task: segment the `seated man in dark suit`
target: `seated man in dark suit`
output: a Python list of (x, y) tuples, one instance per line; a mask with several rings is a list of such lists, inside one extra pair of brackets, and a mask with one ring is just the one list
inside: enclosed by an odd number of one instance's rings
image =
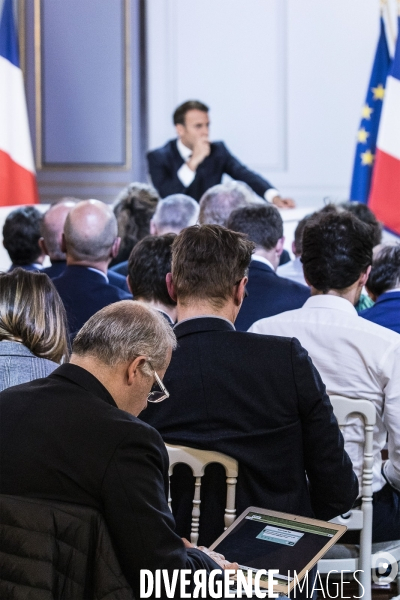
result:
[[(43, 218), (41, 225), (41, 230), (42, 236), (39, 241), (39, 244), (45, 254), (49, 255), (51, 262), (51, 266), (42, 269), (52, 280), (62, 274), (67, 266), (66, 255), (62, 250), (62, 237), (65, 223), (67, 216), (72, 208), (77, 204), (78, 200), (73, 198), (64, 198), (49, 208)], [(107, 275), (109, 282), (113, 285), (120, 288), (129, 293), (129, 289), (125, 277), (108, 269)]]
[[(235, 331), (234, 322), (241, 306), (247, 282), (247, 271), (254, 245), (243, 235), (216, 225), (188, 227), (176, 237), (172, 247), (172, 272), (167, 278), (170, 295), (177, 303), (178, 322), (174, 329), (178, 343), (165, 377), (165, 384), (170, 393), (169, 403), (148, 407), (140, 417), (157, 428), (166, 442), (221, 452), (239, 460), (239, 471), (236, 501), (238, 514), (251, 505), (327, 520), (350, 509), (357, 495), (358, 485), (323, 383), (307, 354), (296, 339), (257, 335)], [(205, 504), (202, 515), (217, 527), (214, 515), (206, 514)], [(216, 529), (209, 534), (216, 538), (221, 531)], [(221, 515), (225, 500), (222, 496)]]
[(176, 302), (170, 298), (166, 284), (166, 275), (171, 271), (171, 248), (173, 241), (176, 236), (172, 232), (167, 234), (158, 236), (148, 236), (140, 241), (134, 248), (131, 253), (128, 264), (128, 274), (127, 279), (129, 287), (135, 299), (148, 304), (160, 312), (171, 326), (176, 322)]
[(29, 271), (41, 271), (45, 256), (39, 245), (39, 240), (41, 236), (40, 226), (43, 217), (41, 212), (33, 206), (26, 206), (14, 210), (8, 214), (3, 227), (3, 244), (9, 255), (12, 264), (9, 270), (11, 271), (18, 267), (22, 268)]
[(0, 393), (1, 422), (0, 473), (1, 493), (78, 504), (97, 509), (104, 517), (123, 572), (134, 591), (135, 598), (140, 598), (140, 569), (192, 569), (213, 569), (219, 567), (211, 558), (218, 560), (220, 566), (230, 566), (221, 556), (206, 550), (200, 551), (174, 533), (174, 521), (167, 504), (168, 478), (168, 456), (160, 434), (137, 418), (149, 400), (158, 400), (168, 395), (161, 382), (176, 343), (172, 329), (157, 312), (137, 302), (126, 301), (107, 307), (94, 315), (76, 336), (70, 363), (62, 365), (48, 377), (10, 388)]
[(278, 206), (285, 207), (294, 207), (294, 200), (281, 198), (278, 191), (267, 181), (246, 167), (233, 156), (222, 142), (209, 142), (209, 126), (208, 107), (200, 101), (191, 100), (184, 103), (175, 110), (173, 120), (179, 138), (170, 141), (164, 146), (148, 153), (149, 172), (153, 184), (163, 198), (171, 194), (184, 193), (199, 201), (207, 189), (221, 182), (224, 172), (234, 179), (247, 183), (255, 193)]
[(288, 310), (301, 308), (306, 300), (310, 297), (309, 287), (278, 276), (276, 272), (283, 249), (283, 222), (278, 210), (274, 206), (263, 205), (261, 206), (250, 206), (237, 209), (229, 217), (227, 227), (232, 230), (243, 233), (256, 245), (249, 268), (249, 280), (246, 287), (248, 294), (243, 303), (235, 323), (236, 329), (246, 332), (254, 322), (262, 318), (272, 316)]
[(111, 284), (108, 279), (107, 274), (108, 265), (113, 256), (117, 254), (120, 241), (117, 235), (117, 224), (115, 216), (109, 206), (97, 200), (89, 200), (78, 203), (69, 213), (65, 222), (62, 246), (62, 250), (66, 252), (67, 266), (63, 273), (53, 281), (60, 295), (66, 309), (70, 333), (72, 337), (94, 313), (111, 303), (126, 299), (132, 299), (132, 295)]
[(367, 281), (366, 286), (369, 294), (375, 302), (374, 306), (358, 313), (364, 318), (394, 331), (400, 334), (400, 244), (396, 244), (381, 247), (374, 254), (372, 268)]

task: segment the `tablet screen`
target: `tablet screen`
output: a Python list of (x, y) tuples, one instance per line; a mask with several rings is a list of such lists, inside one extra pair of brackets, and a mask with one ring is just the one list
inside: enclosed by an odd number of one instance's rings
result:
[(284, 579), (292, 581), (294, 570), (298, 573), (308, 565), (335, 534), (336, 530), (331, 528), (302, 522), (299, 516), (299, 522), (278, 517), (250, 511), (237, 525), (213, 550), (222, 553), (230, 562), (238, 562), (243, 568), (262, 569), (278, 569)]

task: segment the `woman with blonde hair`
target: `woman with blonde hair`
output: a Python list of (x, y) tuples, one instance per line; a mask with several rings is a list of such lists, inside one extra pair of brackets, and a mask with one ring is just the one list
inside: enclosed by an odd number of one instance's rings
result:
[(0, 273), (0, 391), (8, 387), (21, 384), (48, 375), (68, 358), (68, 349), (65, 310), (57, 291), (48, 276), (42, 273), (29, 272), (18, 268), (9, 273)]

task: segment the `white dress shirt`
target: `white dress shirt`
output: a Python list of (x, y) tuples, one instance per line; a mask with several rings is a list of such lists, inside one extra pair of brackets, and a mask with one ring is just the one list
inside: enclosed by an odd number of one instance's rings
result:
[[(374, 432), (373, 492), (379, 491), (384, 485), (385, 480), (381, 472), (382, 463), (381, 452), (385, 445), (388, 433), (389, 460), (385, 465), (385, 476), (396, 489), (400, 490), (400, 335), (390, 330), (358, 316), (354, 307), (348, 300), (332, 295), (317, 295), (308, 299), (302, 308), (260, 320), (253, 324), (249, 332), (290, 337), (296, 337), (309, 353), (326, 386), (328, 394), (372, 401), (376, 408), (377, 420)], [(360, 483), (360, 495), (362, 490), (361, 483), (364, 435), (362, 422), (359, 417), (351, 417), (344, 428), (343, 433), (347, 450)]]
[(278, 266), (277, 273), (280, 277), (286, 278), (296, 282), (303, 285), (307, 286), (307, 284), (304, 277), (303, 268), (300, 257), (296, 257), (295, 259), (281, 266)]
[(257, 261), (267, 265), (268, 266), (275, 272), (275, 269), (271, 262), (269, 260), (262, 256), (257, 254), (258, 253), (254, 253), (251, 258), (252, 261)]
[[(182, 158), (186, 162), (177, 170), (177, 175), (181, 182), (185, 187), (189, 187), (195, 178), (196, 172), (194, 171), (186, 164), (192, 154), (192, 150), (191, 150), (183, 144), (178, 137), (177, 143), (177, 147), (178, 151)], [(272, 203), (274, 197), (279, 196), (279, 192), (275, 188), (270, 188), (265, 192), (264, 197), (267, 202)]]

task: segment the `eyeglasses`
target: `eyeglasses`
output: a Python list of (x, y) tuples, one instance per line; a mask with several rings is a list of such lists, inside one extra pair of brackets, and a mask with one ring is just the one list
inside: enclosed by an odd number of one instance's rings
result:
[(161, 402), (170, 396), (161, 379), (150, 363), (149, 363), (153, 371), (154, 377), (156, 381), (153, 385), (147, 399), (151, 403), (157, 403)]

